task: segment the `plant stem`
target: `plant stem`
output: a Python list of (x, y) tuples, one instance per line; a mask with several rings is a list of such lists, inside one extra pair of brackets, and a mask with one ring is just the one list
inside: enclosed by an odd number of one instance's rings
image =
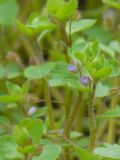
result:
[(96, 125), (95, 121), (94, 106), (94, 98), (96, 85), (97, 84), (93, 83), (92, 90), (90, 94), (90, 103), (89, 110), (90, 124), (90, 141), (89, 150), (92, 152), (94, 150), (96, 141)]
[[(108, 143), (113, 143), (115, 139), (115, 119), (113, 118), (111, 118), (109, 122), (108, 136)], [(112, 101), (111, 108), (114, 109), (116, 107), (117, 103), (117, 99), (114, 97)]]
[[(71, 38), (71, 36), (68, 36), (65, 29), (65, 23), (61, 23), (60, 29), (63, 36), (64, 36), (64, 40), (67, 47), (67, 49), (65, 49), (64, 54), (67, 62), (68, 62), (69, 64), (70, 60), (68, 56), (67, 53), (69, 46), (71, 48), (72, 43)], [(71, 26), (71, 23), (70, 24)]]
[(65, 101), (65, 110), (66, 116), (65, 114), (66, 118), (65, 116), (66, 120), (67, 120), (68, 117), (70, 112), (73, 99), (73, 91), (71, 89), (67, 88), (66, 92)]
[(45, 100), (46, 104), (48, 108), (48, 115), (51, 129), (55, 129), (55, 125), (53, 111), (51, 101), (50, 92), (49, 87), (46, 81), (45, 82), (44, 92)]
[[(113, 143), (115, 139), (115, 123), (116, 119), (112, 118), (111, 118), (109, 122), (108, 135), (108, 143)], [(112, 98), (111, 107), (111, 109), (117, 108), (116, 107), (118, 103), (119, 98), (117, 94), (116, 96)], [(114, 86), (119, 86), (119, 78), (115, 78), (114, 82)]]
[(85, 110), (84, 102), (82, 99), (82, 102), (80, 106), (82, 107), (79, 107), (76, 117), (75, 124), (76, 131), (81, 132), (83, 132), (84, 124)]
[(72, 108), (67, 120), (64, 128), (63, 134), (66, 138), (67, 136), (68, 138), (69, 134), (71, 128), (76, 115), (80, 104), (81, 103), (83, 94), (80, 92), (73, 107)]

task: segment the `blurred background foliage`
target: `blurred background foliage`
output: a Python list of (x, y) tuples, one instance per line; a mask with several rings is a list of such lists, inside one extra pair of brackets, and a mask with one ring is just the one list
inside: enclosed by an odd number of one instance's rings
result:
[[(39, 64), (41, 60), (41, 53), (46, 61), (53, 60), (51, 61), (61, 60), (65, 60), (64, 56), (59, 48), (59, 43), (63, 38), (61, 34), (57, 31), (49, 32), (47, 34), (43, 33), (39, 37), (39, 47), (35, 46), (34, 42), (36, 37), (31, 38), (18, 30), (16, 23), (16, 18), (24, 23), (28, 22), (30, 15), (34, 12), (36, 12), (42, 16), (46, 16), (46, 10), (45, 5), (46, 1), (42, 0), (0, 0), (0, 94), (2, 95), (8, 93), (6, 85), (6, 81), (11, 81), (16, 83), (20, 85), (24, 84), (25, 80), (22, 73), (23, 73), (24, 68), (31, 64)], [(79, 34), (72, 37), (74, 40), (78, 37), (83, 40), (93, 40), (97, 39), (100, 41), (102, 48), (106, 55), (115, 58), (120, 59), (120, 44), (119, 46), (120, 38), (120, 32), (119, 27), (120, 14), (118, 10), (111, 8), (104, 4), (103, 4), (101, 0), (79, 0), (79, 4), (80, 18), (96, 18), (97, 22), (95, 26)], [(5, 132), (9, 132), (10, 128), (9, 125), (4, 125), (2, 124), (11, 124), (17, 123), (21, 120), (23, 115), (16, 106), (13, 102), (12, 104), (0, 103), (0, 123), (5, 127), (0, 129), (0, 134), (3, 134)], [(41, 107), (45, 106), (43, 95), (43, 89), (44, 85), (42, 80), (37, 83), (32, 83), (30, 87), (30, 94), (29, 96), (33, 95), (33, 100), (29, 100), (29, 97), (28, 97), (26, 106), (29, 108), (33, 106)], [(64, 97), (66, 96), (62, 89), (51, 89), (51, 94), (53, 106), (56, 112), (54, 114), (57, 121), (62, 114), (64, 109), (63, 105)], [(88, 114), (86, 107), (82, 107), (81, 111), (79, 111), (79, 115), (82, 115), (77, 117), (77, 123), (75, 123), (75, 127), (86, 135), (88, 135), (88, 119), (83, 117)], [(106, 98), (101, 98), (102, 102), (98, 98), (95, 105), (100, 104), (105, 108), (96, 107), (96, 112), (100, 114), (102, 111), (106, 111), (110, 106), (111, 101), (112, 97), (104, 97)], [(98, 128), (98, 139), (100, 138), (107, 137), (105, 132), (108, 122), (107, 120), (103, 121), (105, 126)], [(116, 128), (116, 141), (119, 141), (120, 132), (118, 128), (120, 124), (118, 121)], [(82, 144), (80, 145), (85, 145), (88, 139), (84, 138), (86, 139), (76, 142)], [(88, 105), (85, 96), (84, 98), (84, 106)], [(61, 118), (58, 123), (58, 126), (62, 124), (63, 118)], [(82, 119), (82, 125), (77, 124), (79, 120), (80, 124)], [(36, 103), (36, 98), (40, 99)], [(113, 83), (114, 80), (109, 82), (107, 83)], [(114, 83), (115, 87), (119, 84)], [(20, 103), (16, 105), (21, 105)]]

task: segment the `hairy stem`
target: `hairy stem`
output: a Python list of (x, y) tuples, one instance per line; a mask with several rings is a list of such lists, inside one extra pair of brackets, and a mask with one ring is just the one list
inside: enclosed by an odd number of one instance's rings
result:
[(81, 103), (83, 94), (81, 93), (80, 92), (73, 107), (72, 108), (70, 113), (68, 117), (64, 128), (63, 135), (66, 137), (70, 136), (69, 135), (69, 133), (71, 129), (73, 122), (77, 113), (80, 103)]
[(45, 101), (48, 108), (48, 115), (51, 129), (55, 129), (55, 125), (53, 111), (51, 101), (50, 92), (49, 87), (46, 81), (45, 80), (46, 83), (45, 84), (44, 91)]
[(95, 121), (94, 106), (94, 98), (96, 85), (94, 82), (91, 93), (90, 94), (90, 101), (89, 110), (90, 124), (90, 139), (89, 150), (92, 152), (94, 150), (96, 141), (96, 125)]
[[(109, 122), (108, 135), (108, 143), (114, 143), (115, 137), (115, 125), (116, 119), (112, 118), (111, 118)], [(117, 108), (116, 107), (118, 103), (119, 99), (118, 95), (116, 95), (116, 96), (112, 98), (111, 107), (111, 109)], [(114, 86), (119, 86), (119, 78), (115, 78), (114, 82)]]
[[(113, 118), (111, 118), (109, 122), (108, 135), (108, 143), (113, 143), (115, 139), (115, 119)], [(114, 97), (112, 101), (111, 108), (114, 109), (116, 107), (117, 103), (117, 99)]]
[(65, 107), (66, 119), (66, 121), (68, 117), (70, 112), (73, 99), (73, 91), (71, 89), (67, 88), (66, 93), (66, 95), (65, 98), (66, 96), (65, 101)]

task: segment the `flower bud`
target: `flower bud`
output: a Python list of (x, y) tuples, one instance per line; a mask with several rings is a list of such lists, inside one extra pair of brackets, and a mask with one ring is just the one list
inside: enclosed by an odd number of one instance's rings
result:
[(68, 66), (68, 71), (73, 72), (77, 72), (78, 70), (76, 65), (72, 64)]
[(80, 83), (83, 85), (88, 85), (90, 82), (90, 78), (87, 76), (84, 76), (80, 77)]
[(34, 114), (37, 110), (36, 107), (32, 106), (34, 107), (31, 107), (28, 111), (28, 115), (30, 115), (30, 116)]

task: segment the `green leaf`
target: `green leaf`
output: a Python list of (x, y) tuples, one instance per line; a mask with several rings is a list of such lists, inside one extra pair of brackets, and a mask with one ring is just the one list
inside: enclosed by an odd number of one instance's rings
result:
[(30, 116), (33, 118), (38, 118), (43, 116), (46, 115), (47, 111), (47, 107), (44, 107), (39, 109), (38, 110)]
[(99, 43), (98, 41), (92, 41), (94, 42), (90, 43), (90, 47), (91, 49), (95, 54), (93, 55), (97, 55), (98, 54), (100, 50)]
[(20, 95), (4, 95), (0, 96), (0, 102), (5, 103), (17, 102), (20, 101), (21, 97)]
[(116, 1), (118, 0), (104, 0), (102, 1), (111, 7), (118, 9), (120, 9), (120, 3), (118, 2)]
[(101, 115), (97, 116), (99, 118), (115, 118), (120, 117), (120, 107), (117, 107), (114, 109), (109, 110)]
[(53, 13), (54, 14), (59, 10), (63, 2), (63, 0), (47, 0), (47, 9), (49, 13)]
[(21, 94), (24, 96), (28, 93), (30, 85), (30, 80), (27, 80), (23, 85), (21, 89)]
[(8, 26), (12, 24), (15, 16), (17, 15), (18, 11), (18, 6), (15, 0), (9, 0), (11, 1), (6, 1), (2, 3), (0, 3), (0, 24), (3, 25)]
[(71, 16), (72, 16), (76, 9), (77, 9), (77, 4), (78, 6), (77, 1), (78, 0), (70, 0), (67, 2), (63, 1), (63, 2), (57, 13), (56, 12), (56, 17), (61, 20), (66, 20)]
[(83, 62), (85, 62), (86, 58), (84, 52), (83, 54), (84, 47), (85, 49), (86, 43), (84, 42), (79, 42), (74, 44), (73, 44), (72, 48), (69, 48), (68, 52), (70, 57), (74, 60), (76, 61), (80, 61), (79, 60)]
[(82, 137), (83, 134), (79, 132), (75, 131), (72, 131), (70, 134), (70, 138), (73, 139), (78, 139), (78, 138)]
[(93, 73), (92, 74), (93, 77), (97, 80), (107, 77), (112, 73), (112, 67), (111, 66), (109, 67), (104, 67), (98, 70)]
[(108, 76), (111, 77), (115, 77), (120, 75), (119, 62), (118, 64), (117, 60), (108, 60), (110, 61), (106, 61), (108, 62), (107, 66), (112, 66), (112, 73)]
[(33, 153), (37, 150), (37, 146), (35, 145), (27, 145), (29, 146), (21, 147), (18, 148), (19, 152), (23, 153), (24, 154), (28, 154)]
[(1, 64), (0, 66), (0, 79), (4, 77), (5, 75), (5, 69)]
[(69, 66), (67, 63), (63, 62), (58, 62), (56, 65), (55, 69), (52, 71), (51, 78), (49, 81), (49, 85), (52, 87), (68, 87), (72, 89), (79, 90), (77, 91), (81, 91), (85, 92), (90, 90), (89, 89), (88, 87), (81, 84), (80, 81), (80, 77), (79, 72), (75, 73), (71, 73), (68, 69), (68, 65)]
[(33, 30), (27, 27), (26, 26), (26, 25), (22, 23), (18, 20), (17, 19), (15, 20), (16, 24), (17, 27), (20, 32), (23, 32), (28, 35), (33, 36), (34, 34)]
[(53, 79), (49, 80), (49, 85), (52, 87), (68, 87), (72, 89), (76, 89), (76, 90), (84, 92), (89, 91), (88, 87), (86, 87), (82, 85), (81, 85), (79, 80), (69, 79)]
[[(18, 154), (17, 147), (18, 147), (13, 138), (14, 137), (8, 136), (3, 136), (1, 137), (0, 138), (0, 156), (1, 160), (5, 160), (3, 159), (7, 160), (22, 159), (23, 159), (23, 157), (19, 152)], [(1, 158), (2, 157), (4, 158)]]
[(21, 127), (17, 126), (16, 126), (13, 131), (13, 136), (15, 139), (18, 145), (19, 144), (20, 146), (24, 146), (28, 144), (29, 144), (29, 143), (31, 139), (30, 140), (30, 135), (26, 128)]
[[(71, 34), (72, 34), (83, 31), (89, 28), (95, 24), (96, 22), (96, 20), (92, 19), (82, 19), (81, 21), (81, 19), (77, 21), (73, 21), (71, 27)], [(69, 23), (67, 23), (66, 27), (66, 31), (69, 35)]]
[(103, 97), (108, 96), (109, 92), (109, 90), (110, 90), (108, 86), (106, 86), (99, 82), (96, 87), (95, 93), (95, 97)]
[(89, 29), (84, 31), (85, 37), (86, 35), (89, 40), (94, 39), (96, 39), (103, 43), (111, 42), (110, 41), (115, 38), (114, 37), (113, 32), (109, 32), (111, 31), (105, 29), (105, 28), (102, 27), (104, 26), (94, 26), (90, 28)]
[(97, 155), (95, 155), (95, 154), (83, 149), (81, 149), (77, 147), (76, 146), (75, 150), (77, 154), (80, 159), (81, 160), (102, 160), (102, 157), (101, 157)]
[(40, 20), (39, 17), (37, 20), (37, 18), (31, 22), (29, 25), (29, 22), (26, 26), (26, 28), (30, 28), (34, 33), (35, 34), (36, 32), (36, 34), (41, 32), (45, 30), (49, 30), (54, 28), (55, 27), (52, 23), (51, 25), (51, 22), (47, 19)]
[(0, 115), (0, 124), (9, 124), (10, 122), (8, 118), (6, 116)]
[(70, 0), (67, 2), (64, 1), (66, 0), (48, 0), (47, 5), (48, 12), (52, 14), (54, 16), (60, 20), (66, 20), (71, 16), (72, 16), (75, 11), (77, 8), (77, 0)]
[(9, 92), (9, 94), (16, 95), (14, 94), (19, 94), (21, 90), (21, 89), (18, 85), (13, 83), (9, 81), (7, 81), (6, 84), (7, 84), (7, 88)]
[(9, 63), (7, 66), (7, 73), (6, 77), (9, 79), (12, 79), (20, 76), (21, 75), (20, 68), (18, 65), (19, 64), (13, 63)]
[(51, 144), (52, 145), (47, 145), (43, 147), (43, 151), (40, 155), (33, 158), (33, 160), (56, 160), (59, 156), (61, 152), (61, 147), (60, 146)]
[(103, 44), (100, 44), (100, 49), (112, 58), (115, 58), (115, 54), (114, 50), (107, 46)]
[(50, 62), (46, 63), (40, 66), (31, 66), (25, 69), (24, 74), (26, 78), (33, 79), (39, 79), (44, 78), (44, 77), (49, 75), (51, 71), (55, 68), (56, 64), (56, 62)]
[(114, 50), (112, 51), (116, 51), (114, 52), (119, 53), (120, 49), (120, 43), (117, 41), (111, 41), (109, 45), (110, 48)]
[(101, 147), (96, 148), (94, 152), (95, 152), (95, 154), (108, 158), (111, 158), (117, 160), (117, 159), (120, 160), (120, 145), (114, 144), (108, 144), (106, 143)]
[(21, 126), (26, 128), (31, 136), (31, 137), (33, 141), (33, 143), (38, 144), (39, 144), (43, 133), (43, 122), (39, 119), (25, 119), (21, 122)]

